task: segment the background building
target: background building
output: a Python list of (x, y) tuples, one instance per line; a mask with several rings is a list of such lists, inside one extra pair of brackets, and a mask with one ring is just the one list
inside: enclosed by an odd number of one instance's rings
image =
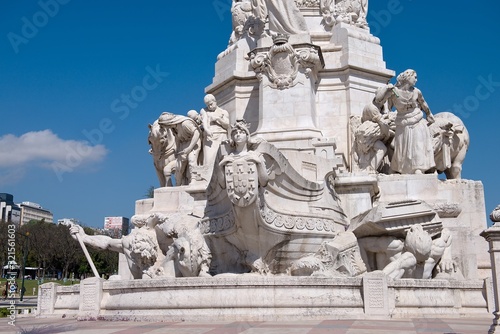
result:
[(48, 223), (53, 223), (53, 214), (49, 210), (42, 208), (42, 206), (36, 203), (27, 201), (17, 205), (21, 208), (21, 225), (25, 224), (32, 220), (36, 220), (38, 221), (43, 220)]
[(124, 217), (105, 217), (104, 220), (104, 230), (107, 234), (113, 238), (120, 238), (124, 235), (128, 235), (130, 229), (129, 220), (128, 218)]
[(13, 201), (13, 195), (5, 193), (0, 193), (0, 220), (7, 222), (11, 222), (19, 226), (20, 222), (21, 210)]
[(62, 218), (57, 220), (57, 224), (60, 225), (58, 224), (68, 225), (72, 224), (81, 225), (80, 221), (74, 218)]

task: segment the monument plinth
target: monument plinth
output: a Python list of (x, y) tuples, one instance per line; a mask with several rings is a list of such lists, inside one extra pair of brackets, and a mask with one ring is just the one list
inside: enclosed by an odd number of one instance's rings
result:
[(259, 125), (254, 135), (283, 148), (296, 146), (298, 142), (303, 142), (305, 147), (309, 139), (322, 137), (321, 132), (318, 128), (316, 116), (316, 99), (315, 88), (318, 78), (318, 72), (324, 65), (319, 47), (311, 44), (305, 44), (293, 45), (289, 43), (287, 35), (277, 35), (274, 39), (274, 44), (267, 49), (258, 49), (251, 51), (249, 55), (250, 63), (260, 81), (259, 90)]

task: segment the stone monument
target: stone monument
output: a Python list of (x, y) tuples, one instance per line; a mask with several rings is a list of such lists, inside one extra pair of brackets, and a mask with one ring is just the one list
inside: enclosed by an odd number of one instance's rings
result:
[[(149, 140), (160, 187), (154, 190), (154, 198), (137, 200), (132, 233), (118, 241), (88, 236), (75, 226), (70, 232), (91, 246), (119, 251), (124, 260), (118, 277), (105, 281), (82, 282), (80, 294), (99, 289), (96, 299), (81, 305), (74, 301), (75, 291), (64, 287), (50, 286), (38, 315), (72, 314), (80, 318), (172, 320), (186, 319), (239, 320), (338, 318), (401, 317), (428, 316), (436, 313), (449, 316), (487, 316), (493, 307), (491, 268), (486, 241), (478, 235), (486, 226), (482, 182), (461, 179), (461, 168), (470, 140), (464, 123), (452, 113), (433, 113), (416, 85), (417, 73), (409, 68), (390, 83), (396, 73), (386, 68), (379, 39), (371, 34), (367, 21), (368, 0), (318, 0), (314, 1), (242, 0), (233, 2), (233, 28), (228, 47), (218, 55), (213, 82), (206, 88), (205, 109), (194, 111), (163, 112), (149, 125)], [(445, 173), (446, 180), (438, 179), (438, 173)]]

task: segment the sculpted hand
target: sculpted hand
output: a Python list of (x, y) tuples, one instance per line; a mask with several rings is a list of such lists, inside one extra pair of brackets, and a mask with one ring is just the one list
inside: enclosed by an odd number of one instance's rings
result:
[(455, 262), (451, 260), (444, 260), (442, 259), (436, 268), (437, 272), (442, 273), (449, 273), (447, 274), (453, 273), (457, 271), (457, 266)]
[(428, 114), (430, 115), (427, 115), (427, 121), (429, 125), (434, 123), (435, 121), (434, 116), (432, 114)]
[(85, 233), (82, 227), (76, 224), (71, 226), (69, 231), (70, 231), (71, 236), (76, 239), (76, 234), (79, 234), (84, 235)]
[(176, 157), (181, 159), (182, 160), (186, 160), (187, 158), (188, 152), (185, 150), (181, 150), (183, 151), (179, 151), (176, 155)]
[(259, 156), (253, 154), (249, 154), (246, 158), (247, 161), (255, 163), (256, 165), (260, 165), (262, 162), (262, 161), (259, 157)]

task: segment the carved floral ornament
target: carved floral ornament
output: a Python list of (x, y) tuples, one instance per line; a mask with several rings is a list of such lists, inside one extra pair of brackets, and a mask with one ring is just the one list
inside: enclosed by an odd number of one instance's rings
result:
[(268, 52), (264, 52), (256, 50), (250, 52), (248, 58), (252, 67), (256, 73), (259, 80), (262, 80), (264, 74), (268, 77), (271, 87), (278, 89), (284, 89), (292, 87), (297, 83), (295, 80), (301, 68), (308, 79), (313, 74), (315, 80), (316, 69), (322, 66), (322, 63), (318, 47), (311, 45), (300, 45), (295, 47), (290, 44), (286, 35), (279, 34), (273, 37), (273, 44)]
[(462, 209), (459, 203), (451, 203), (445, 202), (447, 203), (436, 203), (433, 205), (433, 209), (438, 213), (439, 217), (444, 218), (454, 218), (458, 217), (462, 210)]
[(204, 219), (199, 222), (198, 226), (201, 232), (205, 234), (226, 234), (234, 230), (235, 224), (235, 218), (232, 210), (227, 213), (221, 216), (213, 218), (208, 218)]
[(300, 231), (304, 233), (316, 232), (322, 232), (326, 233), (335, 231), (335, 222), (331, 219), (319, 217), (315, 217), (303, 215), (294, 215), (278, 212), (270, 207), (263, 199), (259, 203), (259, 207), (260, 213), (264, 221), (269, 225), (271, 225), (285, 232), (291, 230)]

